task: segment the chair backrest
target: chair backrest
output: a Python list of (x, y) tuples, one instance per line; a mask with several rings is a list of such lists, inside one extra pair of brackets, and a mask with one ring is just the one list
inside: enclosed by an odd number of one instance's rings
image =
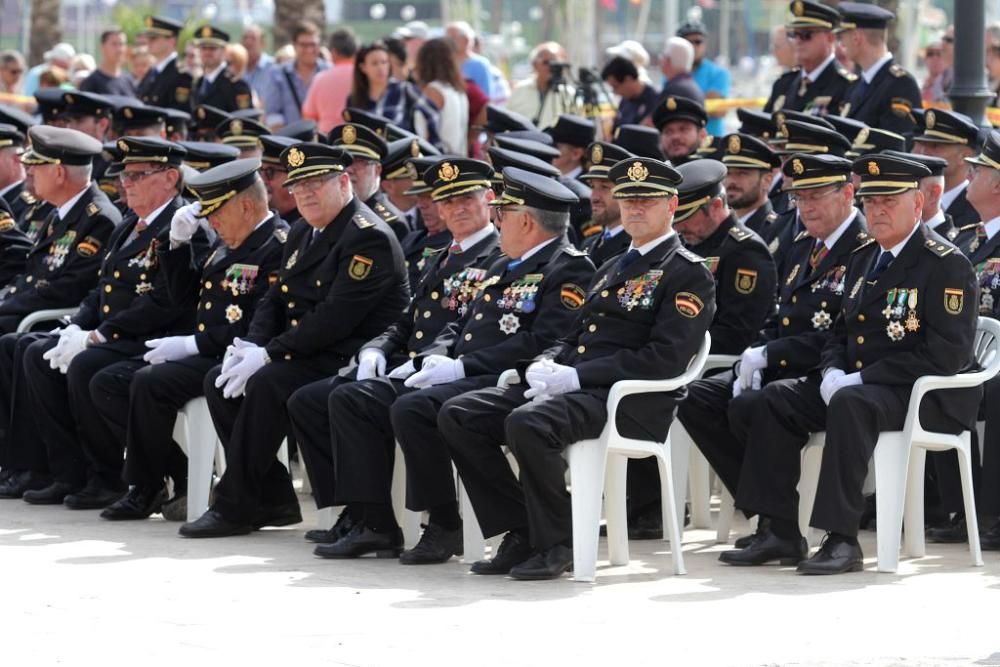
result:
[(711, 337), (710, 332), (706, 331), (702, 345), (698, 352), (689, 363), (688, 368), (682, 376), (678, 378), (679, 386), (685, 386), (698, 379), (703, 375), (711, 346)]
[(978, 317), (976, 334), (974, 344), (974, 357), (979, 368), (985, 370), (1000, 363), (1000, 322), (992, 318)]

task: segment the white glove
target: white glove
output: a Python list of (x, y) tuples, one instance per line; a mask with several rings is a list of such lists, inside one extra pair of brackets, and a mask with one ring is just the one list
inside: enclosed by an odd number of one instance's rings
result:
[[(388, 378), (395, 380), (405, 380), (416, 372), (415, 364), (412, 359), (411, 359), (397, 367), (388, 373)], [(463, 375), (464, 373), (464, 367), (463, 369)]]
[[(749, 389), (755, 391), (760, 389), (762, 384), (762, 374), (760, 370), (754, 370), (751, 380), (751, 385)], [(733, 384), (733, 398), (735, 399), (745, 390), (738, 377)]]
[(169, 237), (172, 246), (181, 245), (189, 242), (201, 222), (196, 216), (201, 210), (201, 202), (195, 202), (195, 203), (180, 207), (173, 215), (170, 226)]
[(421, 389), (441, 384), (449, 383), (465, 377), (464, 367), (461, 361), (442, 355), (431, 355), (423, 361), (421, 370), (412, 375), (403, 382), (405, 386)]
[(248, 347), (257, 347), (254, 343), (235, 338), (232, 344), (228, 346), (224, 354), (221, 372), (226, 373), (238, 360), (235, 356), (238, 351)]
[(82, 330), (77, 326), (69, 327), (60, 333), (60, 340), (56, 347), (44, 354), (43, 358), (48, 358), (51, 368), (57, 369), (65, 375), (68, 371), (68, 367), (74, 358), (81, 352), (87, 348), (89, 337), (91, 332)]
[(60, 360), (66, 346), (68, 339), (63, 336), (64, 332), (76, 331), (80, 330), (78, 325), (72, 324), (64, 329), (58, 329), (52, 332), (60, 335), (55, 346), (51, 348), (43, 354), (43, 359), (49, 362), (50, 368), (54, 370), (59, 370), (64, 373), (67, 371), (60, 369)]
[(360, 351), (359, 356), (357, 370), (357, 380), (360, 381), (385, 375), (386, 363), (386, 358), (384, 353), (380, 350), (376, 348), (367, 348)]
[[(749, 347), (742, 353), (738, 367), (739, 371), (738, 379), (741, 390), (746, 390), (751, 389), (754, 373), (762, 370), (767, 367), (766, 351), (766, 346), (761, 346), (757, 347)], [(759, 389), (759, 381), (758, 386), (753, 388)]]
[(241, 396), (244, 392), (247, 383), (252, 376), (271, 360), (264, 348), (251, 345), (236, 350), (233, 355), (234, 361), (229, 369), (223, 371), (215, 382), (215, 386), (223, 388), (223, 397), (227, 399)]
[(144, 361), (153, 365), (197, 355), (199, 353), (194, 334), (187, 336), (176, 336), (146, 341), (145, 346), (151, 349), (143, 357)]
[(524, 392), (524, 398), (543, 400), (561, 394), (579, 390), (581, 387), (576, 369), (570, 366), (557, 364), (550, 359), (546, 359), (541, 361), (533, 363), (526, 372), (526, 378), (530, 388)]
[(825, 403), (829, 405), (836, 392), (843, 388), (855, 385), (859, 385), (863, 383), (860, 372), (856, 372), (849, 374), (845, 374), (841, 369), (831, 369), (825, 375), (821, 384), (820, 389), (821, 395)]

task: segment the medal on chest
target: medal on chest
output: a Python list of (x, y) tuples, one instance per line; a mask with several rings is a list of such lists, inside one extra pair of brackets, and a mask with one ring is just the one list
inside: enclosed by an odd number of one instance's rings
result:
[(890, 340), (896, 342), (902, 340), (908, 332), (916, 332), (920, 327), (920, 322), (916, 312), (919, 299), (918, 289), (914, 288), (893, 288), (886, 293), (886, 304), (882, 311), (883, 316), (887, 319), (886, 333)]
[(499, 327), (502, 333), (509, 335), (516, 333), (520, 326), (520, 322), (518, 316), (513, 313), (505, 313), (499, 320)]
[(63, 265), (76, 236), (76, 231), (67, 231), (49, 247), (49, 253), (46, 262), (50, 271), (54, 271), (58, 269)]
[(464, 316), (468, 309), (470, 302), (475, 299), (482, 287), (487, 270), (478, 268), (467, 268), (445, 279), (442, 285), (443, 298), (439, 302), (444, 309), (457, 312), (459, 316)]
[(651, 309), (654, 302), (654, 293), (660, 282), (663, 274), (663, 270), (651, 270), (635, 278), (628, 280), (623, 287), (619, 288), (617, 292), (619, 305), (625, 310), (630, 312), (637, 307), (643, 309)]
[(221, 286), (225, 290), (230, 291), (234, 298), (243, 295), (250, 293), (254, 288), (259, 270), (259, 266), (255, 265), (241, 264), (237, 263), (230, 266), (227, 270)]
[(535, 301), (539, 290), (539, 284), (543, 278), (543, 274), (528, 274), (507, 286), (497, 302), (497, 306), (500, 310), (509, 311), (517, 311), (527, 314), (532, 313), (536, 307)]
[(156, 251), (157, 249), (157, 240), (153, 239), (150, 244), (139, 253), (134, 256), (129, 260), (128, 264), (129, 268), (137, 266), (145, 270), (150, 270), (156, 265), (157, 261)]

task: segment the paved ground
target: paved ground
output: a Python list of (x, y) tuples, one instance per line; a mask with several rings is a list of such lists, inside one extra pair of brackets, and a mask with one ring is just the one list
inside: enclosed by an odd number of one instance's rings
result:
[[(176, 537), (177, 526), (158, 519), (128, 524), (103, 522), (94, 513), (30, 506), (19, 501), (0, 501), (0, 561), (3, 571), (0, 605), (0, 634), (5, 664), (74, 665), (227, 665), (667, 665), (999, 665), (1000, 553), (987, 553), (985, 568), (971, 568), (963, 545), (930, 545), (927, 558), (904, 562), (898, 575), (875, 573), (873, 557), (864, 573), (825, 578), (801, 578), (789, 568), (738, 569), (720, 565), (710, 531), (685, 533), (686, 577), (669, 576), (669, 554), (659, 542), (633, 543), (633, 562), (625, 568), (599, 563), (598, 585), (562, 581), (530, 583), (470, 575), (457, 560), (443, 566), (405, 567), (391, 561), (333, 562), (314, 558), (301, 533), (313, 520), (295, 528), (264, 531), (249, 537), (193, 541)], [(874, 555), (874, 533), (864, 536), (865, 553)]]

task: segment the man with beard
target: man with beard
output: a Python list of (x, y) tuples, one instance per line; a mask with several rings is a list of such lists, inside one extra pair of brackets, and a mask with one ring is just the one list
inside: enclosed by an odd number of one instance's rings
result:
[(611, 167), (618, 162), (634, 156), (621, 147), (603, 142), (594, 142), (587, 149), (591, 165), (588, 171), (580, 177), (591, 186), (592, 223), (600, 226), (600, 232), (590, 236), (585, 240), (582, 249), (590, 255), (596, 267), (600, 267), (610, 259), (625, 251), (631, 242), (631, 238), (622, 226), (620, 204), (613, 194), (614, 184), (608, 176)]
[[(782, 229), (777, 223), (779, 215), (774, 211), (768, 195), (774, 178), (774, 171), (780, 167), (780, 159), (766, 142), (747, 134), (731, 134), (725, 138), (722, 161), (728, 169), (724, 182), (729, 204), (741, 224), (759, 235), (766, 243), (770, 245)], [(774, 251), (769, 245), (769, 250)]]
[(708, 116), (703, 106), (694, 100), (677, 96), (667, 96), (654, 110), (652, 116), (653, 124), (660, 133), (660, 146), (667, 159), (676, 166), (695, 158), (695, 153), (707, 136), (705, 128), (708, 121)]

